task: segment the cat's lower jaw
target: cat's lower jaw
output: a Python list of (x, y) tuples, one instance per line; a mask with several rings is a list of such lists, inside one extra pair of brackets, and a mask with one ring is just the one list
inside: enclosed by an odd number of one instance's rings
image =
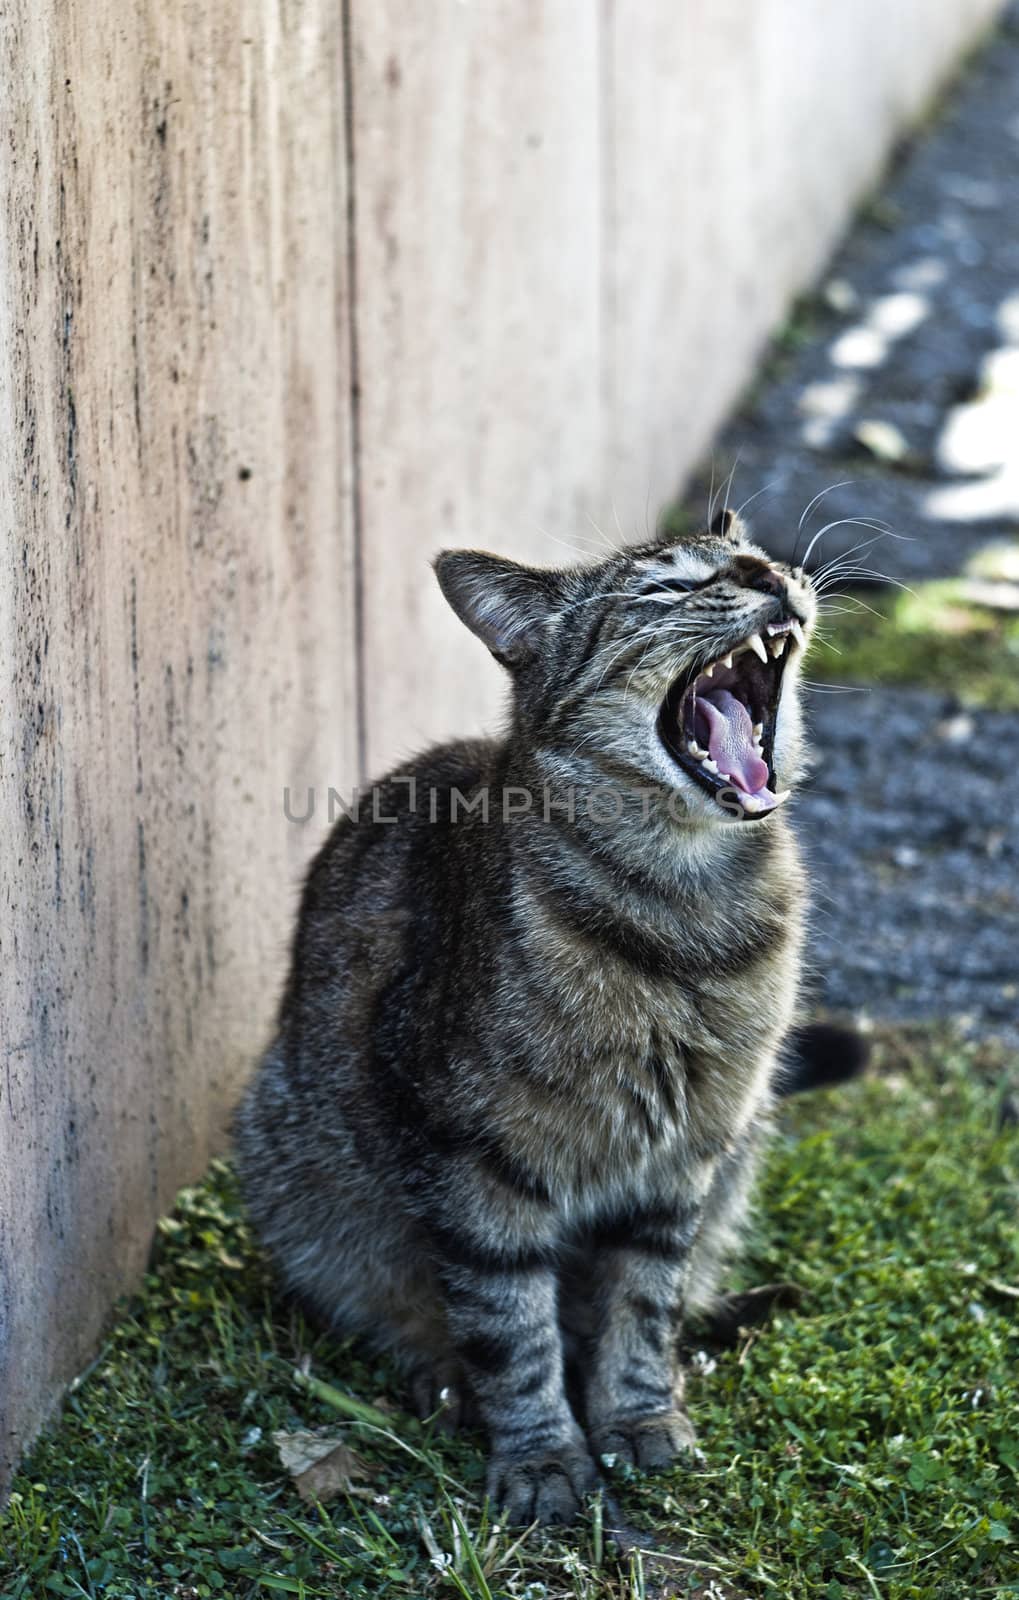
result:
[(528, 1525), (532, 1523), (567, 1525), (575, 1521), (582, 1511), (584, 1499), (598, 1488), (600, 1481), (598, 1469), (583, 1438), (577, 1437), (540, 1453), (521, 1457), (495, 1451), (490, 1460), (487, 1483), (488, 1494), (499, 1515), (512, 1525)]

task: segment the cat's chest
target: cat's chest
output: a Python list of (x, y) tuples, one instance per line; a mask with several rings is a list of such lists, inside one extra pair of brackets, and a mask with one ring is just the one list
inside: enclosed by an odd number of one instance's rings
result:
[(792, 942), (774, 941), (754, 958), (726, 971), (724, 962), (674, 974), (643, 971), (608, 955), (585, 971), (575, 969), (559, 992), (545, 990), (548, 1034), (559, 1039), (553, 1070), (558, 1093), (574, 1105), (571, 1139), (584, 1142), (601, 1163), (631, 1163), (651, 1157), (655, 1150), (675, 1146), (704, 1155), (720, 1155), (733, 1146), (768, 1095), (778, 1045), (790, 1025), (797, 992), (797, 964)]
[(511, 1007), (501, 1018), (527, 1067), (513, 1080), (512, 1101), (500, 1107), (525, 1133), (533, 1155), (551, 1156), (560, 1174), (612, 1176), (656, 1161), (716, 1159), (736, 1143), (767, 1102), (778, 1044), (791, 1023), (798, 975), (799, 922), (779, 908), (777, 888), (771, 886), (740, 914), (731, 894), (722, 913), (719, 895), (678, 914), (635, 915), (634, 908), (537, 892), (526, 901), (526, 938), (498, 988)]
[(717, 981), (679, 984), (616, 975), (605, 965), (561, 1004), (533, 997), (527, 1012), (529, 1068), (508, 1101), (501, 1094), (497, 1117), (519, 1154), (574, 1194), (622, 1191), (635, 1182), (651, 1182), (660, 1166), (691, 1176), (700, 1165), (708, 1172), (716, 1160), (734, 1147), (768, 1101), (777, 1041), (789, 1020), (787, 1007), (773, 992), (770, 1023), (761, 1022), (757, 1000)]

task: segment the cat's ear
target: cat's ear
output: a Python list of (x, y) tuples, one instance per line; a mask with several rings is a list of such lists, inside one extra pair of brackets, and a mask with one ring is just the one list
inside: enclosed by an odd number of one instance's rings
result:
[(715, 516), (711, 523), (710, 528), (711, 533), (728, 539), (735, 544), (743, 543), (747, 536), (747, 529), (738, 514), (727, 508), (723, 508)]
[(471, 551), (446, 551), (435, 560), (434, 567), (443, 594), (460, 619), (483, 641), (496, 659), (508, 667), (517, 666), (533, 653), (543, 627), (553, 615), (562, 598), (560, 576), (556, 572), (534, 569), (486, 553)]

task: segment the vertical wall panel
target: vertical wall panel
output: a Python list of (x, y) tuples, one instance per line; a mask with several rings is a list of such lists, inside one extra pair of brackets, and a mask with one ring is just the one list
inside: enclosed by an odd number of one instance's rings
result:
[(498, 671), (448, 612), (427, 566), (440, 547), (467, 544), (551, 560), (572, 558), (556, 539), (598, 544), (583, 514), (596, 497), (601, 452), (599, 8), (545, 0), (438, 0), (424, 8), (380, 0), (354, 9), (353, 41), (361, 467), (365, 563), (368, 765), (372, 772), (431, 737), (491, 723), (502, 697)]
[(318, 826), (290, 827), (282, 817), (282, 786), (350, 782), (355, 756), (347, 344), (345, 148), (339, 10), (326, 0), (177, 7), (25, 0), (6, 9), (0, 57), (5, 105), (0, 174), (5, 221), (0, 235), (0, 623), (6, 683), (0, 711), (0, 1472), (65, 1379), (87, 1361), (113, 1298), (137, 1274), (154, 1220), (180, 1182), (200, 1171), (268, 1025), (300, 868)]

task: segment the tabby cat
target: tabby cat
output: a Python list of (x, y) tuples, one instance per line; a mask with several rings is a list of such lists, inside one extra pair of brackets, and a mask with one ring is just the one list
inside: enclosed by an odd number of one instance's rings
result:
[(743, 1217), (795, 1010), (806, 885), (782, 805), (802, 770), (797, 680), (816, 610), (810, 580), (752, 546), (740, 521), (727, 512), (698, 535), (656, 540), (583, 568), (538, 571), (485, 553), (447, 552), (435, 564), (445, 598), (511, 675), (512, 709), (504, 738), (436, 747), (392, 774), (335, 828), (308, 872), (277, 1033), (237, 1114), (236, 1144), (249, 1210), (287, 1285), (339, 1329), (397, 1354), (422, 1413), (479, 1414), (490, 1440), (489, 1494), (510, 1522), (567, 1522), (615, 1461), (662, 1469), (693, 1444), (676, 1351), (681, 1316), (708, 1304)]

